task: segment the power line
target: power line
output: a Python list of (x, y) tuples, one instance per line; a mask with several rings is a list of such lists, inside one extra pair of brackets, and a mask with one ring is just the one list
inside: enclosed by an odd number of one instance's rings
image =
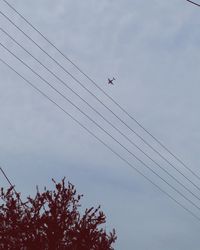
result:
[(20, 196), (19, 195), (19, 194), (16, 190), (14, 185), (13, 185), (8, 177), (8, 176), (5, 172), (1, 166), (0, 165), (0, 170), (3, 175), (9, 184), (12, 189), (13, 187), (13, 189), (15, 193), (22, 205), (22, 206), (27, 207), (27, 205), (22, 201)]
[[(150, 132), (135, 118), (127, 111), (116, 101), (108, 94), (87, 74), (78, 66), (65, 54), (52, 42), (45, 36), (32, 24), (15, 8), (7, 1), (5, 0), (1, 0), (5, 3), (16, 13), (33, 29), (54, 48), (68, 61), (82, 74), (93, 84), (109, 99), (122, 111), (132, 120), (141, 128), (152, 138), (164, 149), (172, 156), (186, 169), (198, 179), (200, 180), (200, 176), (198, 175), (192, 170), (178, 157), (170, 150), (157, 138)], [(196, 4), (196, 3), (189, 0), (185, 0), (192, 3), (198, 6), (200, 6), (199, 4)], [(159, 153), (155, 151), (156, 150), (153, 150), (157, 153)], [(152, 148), (151, 148), (152, 150), (154, 149)]]
[(176, 178), (171, 174), (151, 157), (146, 153), (130, 139), (114, 125), (109, 121), (99, 112), (86, 101), (78, 94), (65, 83), (67, 82), (65, 82), (55, 74), (48, 68), (39, 60), (34, 56), (26, 49), (15, 39), (8, 33), (2, 28), (0, 26), (0, 30), (5, 34), (15, 43), (29, 55), (41, 65), (50, 73), (63, 84), (63, 85), (69, 89), (85, 103), (95, 112), (101, 117), (113, 128), (119, 133), (134, 146), (141, 152), (149, 159), (155, 164), (163, 171), (180, 185), (191, 194), (200, 201), (200, 198), (188, 188), (183, 184)]
[[(14, 185), (13, 185), (8, 177), (1, 166), (0, 165), (0, 170), (7, 181), (11, 187), (14, 187)], [(15, 187), (14, 190), (16, 193)]]
[(21, 59), (17, 56), (5, 46), (0, 42), (0, 45), (8, 52), (24, 65), (26, 67), (30, 70), (43, 81), (49, 86), (57, 93), (74, 107), (80, 112), (95, 125), (102, 131), (119, 145), (126, 151), (131, 155), (138, 161), (146, 168), (159, 178), (172, 189), (178, 193), (180, 195), (186, 200), (189, 202), (200, 211), (200, 207), (194, 203), (191, 199), (187, 198), (184, 194), (183, 195), (180, 191), (167, 181), (155, 171), (148, 166), (145, 162), (138, 157), (131, 151), (126, 147), (118, 140), (108, 132), (100, 125), (95, 121), (79, 107), (75, 104), (68, 98), (59, 91), (50, 83), (34, 70), (27, 64)]
[(2, 15), (15, 27), (32, 42), (44, 53), (54, 62), (60, 67), (62, 68), (65, 73), (66, 73), (76, 82), (89, 93), (100, 103), (108, 110), (121, 122), (141, 140), (150, 148), (156, 153), (166, 162), (180, 174), (189, 182), (196, 188), (200, 191), (200, 188), (176, 167), (165, 157), (157, 150), (150, 144), (141, 136), (134, 130), (128, 125), (115, 113), (107, 106), (94, 94), (86, 87), (75, 77), (67, 70), (56, 60), (47, 52), (36, 42), (29, 36), (18, 26), (5, 14), (1, 11), (0, 12), (1, 16)]
[(197, 4), (197, 3), (190, 0), (186, 0), (186, 1), (191, 3), (199, 7), (200, 7), (200, 4)]
[(34, 89), (56, 106), (63, 112), (68, 116), (75, 122), (85, 130), (98, 141), (111, 151), (113, 153), (130, 167), (147, 180), (153, 185), (160, 191), (166, 195), (172, 200), (186, 211), (189, 213), (199, 221), (200, 221), (200, 217), (198, 216), (192, 211), (183, 205), (171, 195), (154, 182), (148, 177), (139, 170), (136, 168), (128, 161), (124, 158), (118, 153), (110, 147), (110, 146), (97, 136), (85, 126), (78, 120), (72, 115), (69, 113), (57, 103), (53, 100), (47, 95), (32, 83), (23, 76), (7, 63), (1, 58), (0, 57), (0, 61), (4, 64), (14, 72), (20, 77)]

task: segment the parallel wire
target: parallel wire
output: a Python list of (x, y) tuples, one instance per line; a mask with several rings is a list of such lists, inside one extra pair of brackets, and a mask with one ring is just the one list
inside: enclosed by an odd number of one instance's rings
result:
[(89, 93), (100, 103), (108, 110), (120, 121), (139, 138), (150, 148), (156, 153), (166, 162), (173, 168), (188, 181), (196, 188), (200, 191), (200, 187), (198, 186), (192, 181), (176, 167), (166, 158), (157, 150), (152, 146), (141, 136), (134, 130), (128, 125), (117, 115), (107, 106), (94, 94), (86, 87), (75, 77), (67, 70), (56, 60), (49, 54), (29, 36), (19, 27), (6, 15), (1, 11), (0, 10), (0, 14), (3, 16), (24, 35), (32, 42), (44, 53), (53, 61), (60, 67), (64, 70), (65, 74), (66, 73), (83, 88)]
[(81, 113), (86, 117), (95, 125), (102, 131), (119, 145), (126, 151), (131, 155), (138, 161), (146, 168), (150, 171), (156, 176), (160, 179), (172, 189), (178, 193), (181, 196), (195, 207), (200, 211), (200, 207), (190, 199), (186, 196), (180, 192), (180, 191), (167, 181), (155, 171), (150, 167), (142, 160), (138, 157), (131, 151), (126, 147), (118, 140), (108, 132), (100, 125), (89, 116), (86, 112), (82, 111), (80, 107), (79, 107), (75, 104), (63, 94), (59, 91), (50, 83), (34, 70), (27, 64), (21, 59), (17, 56), (5, 46), (0, 42), (0, 45), (15, 58), (19, 61), (32, 72), (44, 82), (57, 93), (74, 107)]
[[(152, 138), (164, 149), (180, 163), (186, 169), (198, 179), (200, 180), (200, 176), (198, 175), (192, 170), (178, 157), (170, 150), (157, 138), (150, 132), (135, 118), (127, 111), (116, 101), (99, 86), (95, 81), (78, 66), (65, 54), (54, 44), (45, 36), (32, 24), (15, 8), (7, 1), (5, 0), (1, 0), (5, 3), (16, 13), (33, 29), (45, 40), (54, 48), (68, 61), (82, 74), (93, 84), (109, 99), (122, 111), (132, 120), (141, 128)], [(192, 3), (198, 6), (200, 6), (200, 5), (190, 0), (185, 0)], [(146, 142), (139, 137), (145, 144), (149, 146)], [(158, 154), (158, 152), (154, 150), (154, 149), (150, 147), (153, 150)], [(165, 160), (160, 154), (158, 155)], [(132, 129), (131, 130), (133, 133)]]
[(108, 120), (98, 111), (93, 107), (78, 94), (71, 88), (68, 86), (66, 82), (65, 82), (54, 73), (48, 68), (39, 60), (34, 56), (26, 49), (15, 39), (8, 33), (2, 28), (0, 26), (0, 30), (5, 34), (15, 43), (29, 55), (41, 65), (51, 74), (58, 80), (66, 87), (82, 100), (85, 103), (95, 112), (102, 118), (112, 127), (119, 133), (134, 146), (141, 152), (149, 159), (155, 164), (163, 171), (180, 185), (191, 194), (200, 201), (200, 198), (188, 188), (177, 179), (151, 157), (138, 146), (129, 138), (114, 125)]
[(159, 190), (167, 196), (186, 211), (189, 213), (199, 221), (200, 221), (200, 217), (197, 215), (192, 211), (186, 207), (166, 191), (163, 189), (149, 178), (149, 177), (144, 174), (118, 153), (114, 150), (110, 146), (97, 136), (72, 115), (69, 113), (62, 107), (47, 95), (37, 87), (31, 82), (24, 77), (23, 75), (18, 72), (11, 66), (1, 58), (0, 57), (0, 61), (14, 72), (20, 77), (29, 85), (52, 103), (56, 106), (63, 112), (68, 116), (75, 122), (85, 130), (98, 141), (111, 151), (113, 153), (135, 171), (142, 176)]

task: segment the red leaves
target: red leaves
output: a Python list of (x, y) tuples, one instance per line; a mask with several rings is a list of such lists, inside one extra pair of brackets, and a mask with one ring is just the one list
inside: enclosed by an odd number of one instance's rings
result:
[(83, 195), (76, 195), (76, 191), (74, 186), (70, 182), (66, 186), (64, 178), (61, 183), (57, 183), (52, 179), (55, 185), (55, 190), (51, 191), (44, 189), (44, 192), (39, 192), (38, 187), (35, 198), (28, 197), (26, 202), (22, 204), (19, 194), (14, 191), (14, 186), (5, 191), (1, 187), (0, 196), (2, 203), (0, 206), (0, 249), (48, 249), (93, 250), (109, 250), (113, 249), (112, 246), (116, 239), (116, 234), (114, 230), (108, 234), (102, 229), (98, 227), (106, 222), (106, 217), (99, 207), (86, 209), (82, 217), (78, 209), (80, 206), (80, 200)]

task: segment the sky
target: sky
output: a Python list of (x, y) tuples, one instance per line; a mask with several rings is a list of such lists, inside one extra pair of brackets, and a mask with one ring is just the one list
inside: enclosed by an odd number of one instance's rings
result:
[[(200, 134), (199, 130), (200, 120), (198, 116), (200, 103), (199, 95), (200, 35), (199, 31), (200, 21), (200, 9), (184, 0), (163, 1), (159, 0), (146, 1), (142, 0), (84, 0), (62, 0), (58, 1), (48, 0), (9, 0), (9, 2), (33, 24), (107, 93), (175, 154), (181, 158), (191, 170), (200, 176), (199, 157)], [(118, 236), (115, 249), (163, 250), (174, 249), (178, 250), (199, 249), (200, 239), (199, 234), (200, 222), (192, 216), (125, 163), (55, 106), (29, 86), (18, 76), (0, 62), (0, 164), (16, 187), (24, 196), (35, 193), (37, 184), (42, 191), (44, 186), (53, 188), (51, 177), (58, 181), (64, 177), (76, 186), (78, 193), (83, 194), (82, 203), (83, 208), (100, 205), (107, 217), (106, 230), (115, 228)], [(31, 53), (55, 73), (85, 100), (102, 114), (151, 157), (199, 197), (199, 190), (150, 149), (144, 143), (113, 115), (53, 62), (0, 14), (0, 28), (4, 29)], [(50, 88), (46, 84), (0, 46), (0, 57), (43, 91), (134, 166), (185, 206), (199, 216), (199, 210), (190, 204), (153, 174), (124, 149)], [(161, 148), (135, 123), (107, 98), (87, 79), (34, 31), (1, 0), (0, 11), (7, 15), (53, 57), (63, 65), (75, 77), (135, 131), (146, 140), (180, 171), (199, 187), (200, 181), (185, 170), (183, 166)], [(0, 42), (6, 46), (58, 89), (132, 152), (200, 207), (200, 202), (169, 177), (110, 126), (81, 100), (73, 94), (32, 58), (15, 44), (0, 30)], [(1, 174), (0, 179), (1, 186), (8, 187), (8, 183)], [(116, 77), (113, 87), (107, 84), (107, 78)]]

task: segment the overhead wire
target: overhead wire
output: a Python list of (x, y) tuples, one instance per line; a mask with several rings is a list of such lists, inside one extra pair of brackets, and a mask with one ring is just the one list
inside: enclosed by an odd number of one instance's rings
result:
[[(7, 181), (9, 183), (10, 187), (14, 187), (15, 186), (13, 185), (10, 180), (1, 166), (0, 165), (0, 170)], [(15, 192), (16, 192), (15, 188), (14, 188)]]
[(197, 185), (192, 181), (184, 174), (173, 164), (157, 150), (150, 144), (141, 136), (134, 130), (128, 125), (114, 112), (106, 105), (93, 93), (86, 87), (83, 85), (81, 81), (80, 81), (75, 77), (67, 70), (55, 59), (47, 52), (36, 42), (28, 35), (18, 26), (4, 13), (1, 11), (0, 10), (0, 14), (4, 17), (16, 28), (33, 43), (45, 54), (55, 63), (76, 82), (89, 93), (101, 104), (109, 111), (121, 122), (141, 140), (150, 148), (157, 154), (167, 163), (173, 168), (189, 182), (197, 189), (200, 191), (200, 187)]
[(186, 1), (191, 3), (199, 7), (200, 7), (200, 4), (197, 3), (190, 0), (186, 0)]
[[(186, 169), (194, 176), (199, 180), (200, 180), (200, 176), (197, 174), (190, 168), (177, 156), (170, 150), (157, 138), (150, 132), (135, 118), (127, 111), (116, 101), (97, 84), (95, 80), (94, 80), (87, 74), (65, 54), (52, 42), (44, 35), (26, 18), (12, 5), (7, 1), (5, 0), (1, 0), (18, 15), (34, 30), (45, 40), (58, 52), (69, 62), (82, 74), (95, 86), (110, 100), (122, 111), (132, 120), (156, 142), (167, 152), (172, 156)], [(167, 161), (158, 153), (157, 149), (156, 151), (151, 147), (143, 140), (139, 137), (143, 142), (147, 145), (155, 152), (164, 160)], [(192, 3), (198, 6), (200, 6), (200, 5), (195, 3), (190, 0), (185, 0)], [(127, 127), (133, 132), (128, 125)]]
[(5, 61), (0, 57), (0, 61), (5, 65), (11, 70), (14, 72), (21, 78), (29, 85), (52, 103), (59, 108), (62, 112), (69, 117), (80, 126), (85, 130), (98, 141), (111, 151), (113, 153), (130, 167), (143, 177), (149, 182), (156, 187), (159, 191), (163, 193), (176, 203), (178, 205), (181, 207), (199, 221), (200, 221), (200, 217), (195, 213), (189, 209), (181, 203), (166, 191), (154, 182), (147, 176), (135, 167), (127, 160), (113, 149), (110, 146), (97, 136), (90, 130), (72, 115), (68, 112), (56, 102), (41, 90), (30, 81), (17, 71)]
[(16, 191), (15, 187), (11, 182), (8, 176), (3, 169), (1, 165), (0, 167), (0, 170), (2, 174), (7, 181), (10, 186), (10, 188), (12, 188), (13, 189), (15, 193), (22, 205), (22, 206), (27, 207), (26, 203), (24, 203), (21, 199), (21, 197), (20, 197), (18, 192)]
[(128, 137), (120, 130), (107, 119), (96, 109), (92, 106), (82, 97), (78, 94), (65, 82), (52, 71), (47, 67), (23, 46), (14, 38), (7, 32), (1, 27), (0, 26), (0, 31), (2, 32), (8, 37), (23, 50), (29, 55), (37, 62), (43, 67), (58, 80), (74, 94), (77, 96), (86, 104), (105, 121), (121, 135), (127, 140), (135, 147), (141, 152), (149, 159), (155, 164), (163, 171), (180, 185), (192, 195), (197, 199), (200, 201), (200, 198), (175, 177), (151, 157)]
[(15, 58), (19, 61), (27, 68), (32, 72), (44, 82), (57, 93), (69, 103), (74, 107), (88, 119), (102, 131), (119, 145), (127, 152), (131, 155), (138, 161), (146, 168), (150, 171), (156, 176), (160, 179), (172, 189), (178, 193), (181, 196), (195, 207), (200, 211), (200, 207), (190, 199), (186, 196), (180, 192), (180, 191), (167, 181), (155, 171), (150, 167), (142, 160), (138, 157), (131, 151), (126, 147), (118, 140), (108, 132), (85, 112), (81, 110), (82, 109), (72, 102), (72, 101), (59, 91), (50, 83), (27, 64), (4, 45), (0, 42), (0, 46), (1, 46)]

